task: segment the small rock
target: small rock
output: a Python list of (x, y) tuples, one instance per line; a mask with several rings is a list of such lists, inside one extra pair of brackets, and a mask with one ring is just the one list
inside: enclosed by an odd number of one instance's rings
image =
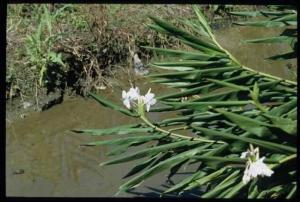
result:
[(13, 171), (13, 174), (16, 175), (24, 174), (25, 172), (25, 170), (23, 169), (17, 169)]
[(107, 87), (105, 85), (102, 85), (94, 87), (98, 90), (105, 90)]
[(26, 114), (20, 114), (20, 116), (23, 120), (26, 116)]
[(24, 101), (26, 102), (23, 102), (23, 108), (26, 109), (32, 106), (32, 103), (28, 102)]

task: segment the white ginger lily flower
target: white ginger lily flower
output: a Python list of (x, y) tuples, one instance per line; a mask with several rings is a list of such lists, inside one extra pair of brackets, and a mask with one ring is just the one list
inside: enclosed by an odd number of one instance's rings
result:
[(151, 90), (151, 88), (150, 88), (145, 96), (143, 96), (144, 103), (146, 106), (146, 111), (149, 112), (150, 108), (150, 106), (154, 105), (157, 102), (155, 98), (153, 97), (156, 95), (150, 92)]
[(243, 180), (242, 178), (244, 184), (248, 183), (250, 180), (259, 176), (266, 176), (270, 177), (274, 172), (264, 163), (263, 164), (263, 160), (266, 158), (264, 157), (263, 157), (252, 163), (249, 162), (244, 172)]
[(136, 88), (130, 88), (128, 92), (127, 92), (123, 90), (122, 93), (123, 104), (129, 109), (131, 108), (130, 103), (131, 105), (131, 102), (138, 99), (140, 95), (139, 96), (139, 92), (140, 92), (138, 87), (134, 87)]
[(245, 168), (243, 179), (242, 179), (244, 184), (248, 183), (250, 180), (259, 176), (266, 176), (270, 177), (274, 172), (264, 163), (263, 162), (265, 158), (266, 157), (259, 158), (259, 149), (258, 147), (254, 149), (252, 145), (250, 145), (250, 150), (246, 150), (248, 151), (242, 153), (240, 157), (241, 158), (248, 158), (248, 160), (246, 164), (246, 170)]
[[(157, 102), (155, 98), (154, 97), (155, 95), (149, 91), (151, 91), (151, 88), (150, 88), (145, 96), (142, 96), (139, 94), (140, 92), (138, 87), (134, 87), (136, 88), (130, 88), (128, 92), (127, 92), (123, 90), (122, 93), (123, 104), (129, 109), (131, 108), (131, 104), (133, 103), (137, 105), (146, 105), (146, 109), (148, 113), (150, 109), (150, 106), (154, 105)], [(135, 102), (133, 101), (137, 101), (137, 103)]]

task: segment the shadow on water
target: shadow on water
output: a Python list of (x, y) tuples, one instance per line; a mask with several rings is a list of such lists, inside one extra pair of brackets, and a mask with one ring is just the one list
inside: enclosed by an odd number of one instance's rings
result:
[[(99, 163), (107, 160), (106, 154), (111, 148), (106, 146), (92, 147), (80, 147), (81, 144), (92, 141), (110, 138), (106, 136), (99, 138), (70, 133), (70, 129), (91, 128), (106, 128), (135, 122), (136, 120), (104, 107), (92, 100), (77, 97), (68, 99), (61, 104), (46, 111), (34, 113), (23, 119), (10, 123), (6, 122), (6, 195), (11, 196), (61, 196), (84, 197), (111, 197), (118, 191), (118, 187), (128, 179), (122, 179), (134, 165), (135, 162), (99, 167)], [(239, 41), (258, 37), (279, 35), (282, 30), (278, 29), (257, 29), (246, 27), (233, 27), (216, 32), (217, 38), (221, 44), (246, 66), (287, 78), (289, 76), (284, 62), (275, 62), (262, 60), (275, 54), (282, 53), (289, 48), (284, 45), (248, 44), (241, 44)], [(133, 190), (126, 194), (120, 194), (121, 197), (145, 196), (152, 197), (159, 197), (160, 192), (166, 189), (166, 185), (161, 185), (162, 179), (166, 179), (167, 171), (146, 180), (142, 186)], [(142, 88), (143, 93), (151, 87), (153, 93), (160, 94), (162, 87), (148, 83), (142, 78), (136, 81), (138, 86)], [(114, 92), (102, 91), (102, 94), (120, 104), (121, 89), (114, 89)], [(196, 169), (188, 168), (184, 174), (177, 175), (179, 181)], [(156, 120), (163, 118), (157, 113), (151, 113), (149, 119)], [(198, 192), (184, 193), (183, 197), (195, 197)], [(296, 64), (295, 60), (290, 63)]]

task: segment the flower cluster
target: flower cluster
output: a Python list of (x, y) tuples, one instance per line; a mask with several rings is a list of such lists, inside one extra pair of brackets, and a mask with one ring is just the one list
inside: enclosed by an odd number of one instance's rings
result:
[(259, 149), (258, 147), (254, 149), (252, 145), (250, 145), (250, 151), (249, 149), (241, 154), (240, 158), (244, 158), (243, 159), (247, 158), (248, 160), (246, 164), (246, 170), (245, 168), (243, 179), (242, 179), (244, 184), (248, 183), (250, 180), (259, 176), (266, 176), (270, 177), (274, 172), (264, 163), (263, 162), (265, 158), (266, 157), (259, 158)]
[(151, 91), (151, 87), (148, 91), (145, 96), (141, 95), (140, 96), (140, 91), (138, 87), (134, 87), (136, 88), (130, 88), (128, 92), (127, 92), (123, 90), (122, 93), (123, 104), (129, 109), (131, 109), (132, 106), (140, 106), (143, 108), (145, 105), (146, 107), (146, 111), (149, 112), (151, 106), (155, 104), (156, 104), (156, 100), (154, 97), (155, 95), (149, 91)]

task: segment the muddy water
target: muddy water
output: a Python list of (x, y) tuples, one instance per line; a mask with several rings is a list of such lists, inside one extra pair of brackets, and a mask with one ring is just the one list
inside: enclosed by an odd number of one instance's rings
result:
[[(46, 111), (34, 113), (29, 116), (11, 123), (6, 122), (6, 195), (11, 196), (50, 196), (97, 197), (113, 196), (124, 181), (122, 177), (134, 166), (136, 162), (109, 166), (99, 168), (98, 163), (108, 160), (105, 154), (112, 148), (106, 146), (92, 147), (80, 147), (79, 145), (90, 141), (99, 140), (99, 138), (85, 136), (69, 132), (70, 129), (87, 128), (104, 128), (136, 122), (135, 120), (104, 107), (92, 100), (80, 98), (69, 98), (62, 103)], [(276, 35), (280, 33), (281, 29), (261, 29), (245, 27), (232, 27), (216, 32), (217, 38), (223, 46), (229, 50), (240, 61), (247, 66), (282, 77), (290, 79), (290, 75), (285, 66), (287, 62), (278, 62), (264, 61), (263, 58), (288, 51), (288, 47), (284, 45), (241, 44), (240, 40), (259, 37)], [(163, 173), (147, 180), (142, 186), (131, 193), (118, 195), (123, 197), (142, 196), (158, 196), (158, 191), (164, 189), (162, 183), (166, 173)], [(144, 93), (151, 85), (153, 93), (162, 91), (161, 86), (154, 86), (143, 79), (136, 79), (136, 84), (141, 87)], [(120, 98), (121, 88), (115, 88), (113, 93), (109, 90), (102, 91), (103, 95), (121, 104)], [(124, 74), (119, 86), (130, 86), (125, 81), (129, 75)], [(150, 113), (150, 119), (155, 120), (161, 119), (160, 115)], [(193, 168), (188, 169), (183, 172), (191, 172)], [(184, 174), (176, 178), (180, 180)], [(289, 63), (296, 64), (296, 60)]]
[(295, 80), (287, 66), (288, 62), (292, 65), (293, 70), (296, 70), (297, 66), (296, 59), (292, 59), (284, 61), (277, 61), (265, 60), (265, 59), (278, 54), (283, 54), (292, 51), (288, 44), (284, 43), (251, 43), (243, 43), (244, 40), (259, 38), (277, 36), (285, 29), (281, 28), (261, 28), (246, 26), (238, 26), (233, 25), (225, 29), (219, 30), (215, 33), (218, 42), (226, 49), (244, 65), (253, 69), (281, 77), (285, 79)]

